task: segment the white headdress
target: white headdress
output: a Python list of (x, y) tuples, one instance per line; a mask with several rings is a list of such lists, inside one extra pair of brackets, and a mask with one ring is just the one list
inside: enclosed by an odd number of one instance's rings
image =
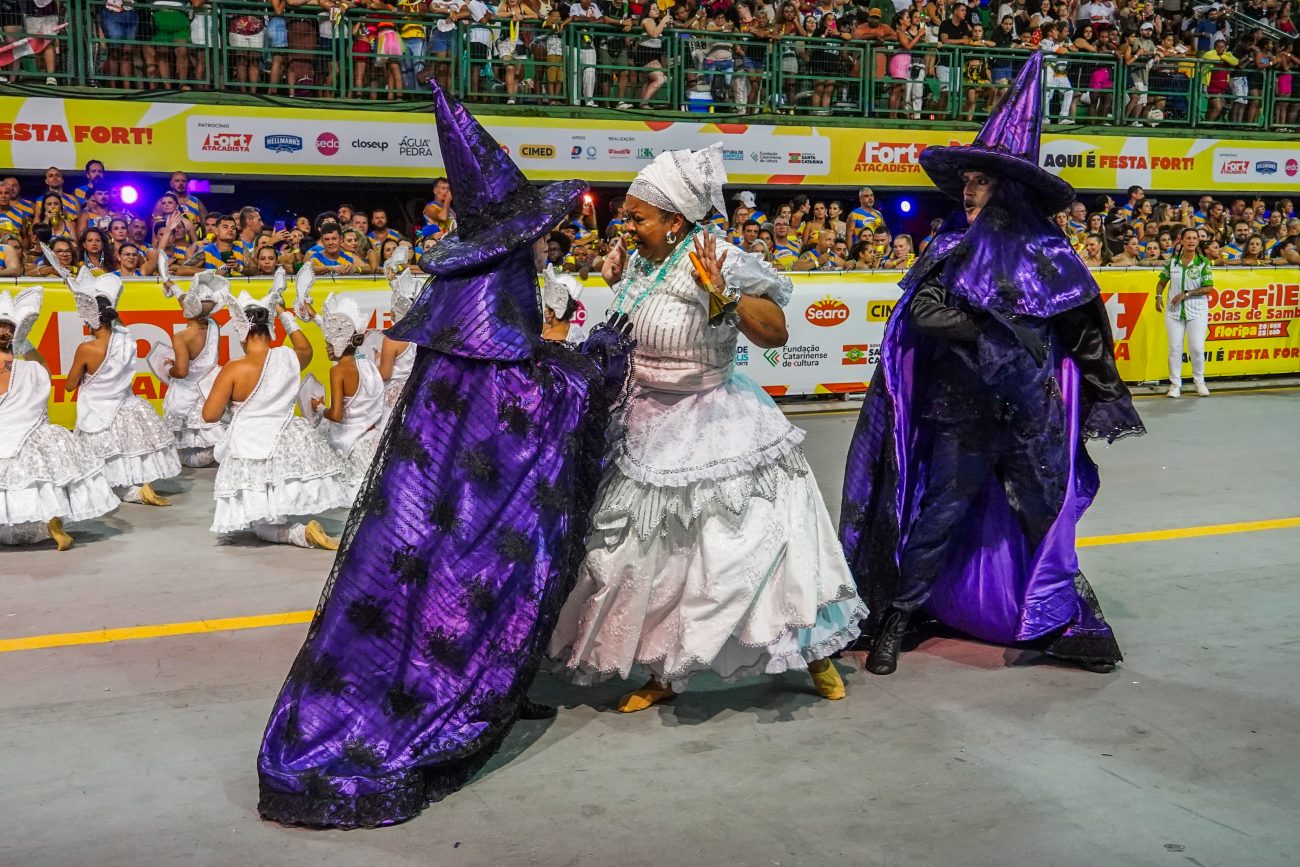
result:
[(203, 314), (203, 304), (210, 301), (219, 307), (224, 296), (229, 294), (230, 282), (219, 270), (206, 270), (199, 272), (192, 277), (188, 291), (182, 293), (172, 281), (166, 263), (166, 256), (159, 256), (159, 272), (164, 284), (164, 294), (179, 300), (183, 316), (187, 319), (193, 319)]
[(390, 305), (394, 323), (400, 321), (409, 311), (425, 282), (425, 276), (406, 266), (410, 258), (412, 248), (400, 245), (383, 265), (384, 272), (389, 275), (389, 281), (392, 291)]
[(96, 277), (88, 267), (82, 266), (75, 276), (65, 268), (60, 265), (53, 251), (42, 242), (41, 247), (46, 260), (65, 281), (72, 292), (78, 313), (90, 328), (97, 329), (101, 325), (99, 304), (96, 299), (103, 297), (110, 307), (115, 307), (123, 289), (122, 279), (115, 275), (107, 274)]
[(268, 312), (268, 320), (275, 318), (276, 307), (282, 303), (282, 288), (273, 283), (271, 290), (267, 295), (261, 298), (255, 298), (245, 289), (236, 297), (227, 289), (219, 300), (221, 305), (227, 307), (230, 313), (230, 323), (236, 335), (241, 342), (247, 339), (252, 326), (246, 311), (254, 307), (262, 308)]
[(28, 334), (39, 317), (43, 299), (43, 288), (38, 286), (26, 289), (14, 295), (8, 292), (0, 292), (0, 321), (10, 322), (14, 327), (13, 347), (17, 356), (17, 349), (25, 343)]
[[(297, 273), (295, 283), (295, 298), (293, 310), (296, 317), (304, 321), (312, 321), (311, 309), (313, 305), (311, 293), (315, 280), (314, 269), (310, 261), (305, 261)], [(287, 284), (287, 278), (283, 273), (283, 269), (277, 269), (277, 277), (282, 279), (281, 292)]]
[(544, 306), (552, 311), (557, 318), (562, 317), (568, 308), (570, 299), (577, 300), (582, 294), (583, 286), (575, 277), (557, 272), (553, 265), (548, 265), (543, 274), (542, 298)]
[(663, 152), (649, 165), (642, 169), (628, 189), (628, 194), (664, 210), (681, 214), (693, 222), (699, 222), (713, 211), (726, 212), (723, 187), (727, 180), (721, 145), (717, 143), (698, 151), (683, 150)]
[(337, 293), (327, 298), (320, 312), (319, 323), (325, 340), (336, 356), (341, 356), (357, 334), (364, 334), (368, 323), (356, 302)]

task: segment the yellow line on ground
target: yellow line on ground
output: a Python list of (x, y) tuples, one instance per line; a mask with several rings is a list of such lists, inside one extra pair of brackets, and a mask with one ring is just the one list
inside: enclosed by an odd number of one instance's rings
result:
[(1092, 547), (1156, 541), (1162, 541), (1300, 527), (1300, 516), (1279, 519), (1211, 525), (1195, 526), (1173, 529), (1082, 537), (1077, 540), (1077, 547)]
[[(314, 611), (293, 611), (281, 613), (119, 628), (107, 628), (93, 631), (40, 635), (23, 638), (0, 639), (0, 653), (108, 643), (183, 635), (238, 631), (278, 626), (309, 623)], [(1081, 537), (1077, 541), (1077, 547), (1093, 547), (1152, 542), (1294, 528), (1300, 527), (1300, 516), (1276, 519), (1189, 527), (1173, 529)]]
[(151, 638), (253, 629), (310, 622), (314, 611), (296, 611), (273, 614), (118, 628), (107, 628), (93, 631), (42, 635), (23, 638), (0, 639), (0, 653), (135, 640)]

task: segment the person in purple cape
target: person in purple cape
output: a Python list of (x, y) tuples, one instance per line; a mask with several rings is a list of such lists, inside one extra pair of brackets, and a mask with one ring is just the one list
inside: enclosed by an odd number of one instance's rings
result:
[[(582, 557), (590, 500), (597, 488), (611, 393), (623, 386), (615, 363), (610, 376), (567, 346), (542, 341), (537, 275), (545, 258), (545, 237), (577, 202), (587, 186), (575, 180), (533, 188), (489, 133), (431, 82), (441, 151), (457, 202), (458, 231), (421, 258), (420, 267), (433, 277), (390, 336), (418, 347), (413, 369), (395, 406), (344, 533), (342, 546), (307, 636), (271, 714), (258, 759), (261, 817), (287, 824), (347, 828), (399, 824), (460, 787), (497, 751), (516, 719), (550, 716), (555, 710), (528, 703), (525, 695)], [(615, 360), (618, 346), (606, 345), (606, 362)]]
[(894, 673), (905, 632), (922, 614), (985, 642), (1031, 647), (1092, 670), (1110, 670), (1123, 656), (1079, 565), (1075, 548), (1076, 524), (1098, 490), (1098, 474), (1083, 445), (1087, 437), (1113, 439), (1146, 432), (1115, 366), (1109, 322), (1096, 282), (1049, 216), (1074, 200), (1071, 186), (1038, 166), (1041, 129), (1042, 55), (1032, 55), (971, 146), (925, 148), (920, 163), (941, 191), (962, 203), (901, 282), (902, 296), (887, 324), (880, 360), (858, 422), (848, 456), (839, 537), (871, 615), (863, 634), (870, 635), (866, 669), (879, 676)]

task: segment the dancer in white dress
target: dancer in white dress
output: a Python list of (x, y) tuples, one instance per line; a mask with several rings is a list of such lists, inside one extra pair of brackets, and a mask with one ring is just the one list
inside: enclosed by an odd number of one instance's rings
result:
[(369, 469), (377, 448), (382, 429), (380, 425), (385, 413), (385, 386), (379, 370), (371, 357), (356, 353), (365, 336), (367, 321), (354, 301), (335, 294), (327, 298), (321, 310), (319, 319), (330, 359), (336, 362), (330, 373), (330, 403), (324, 413), (322, 428), (326, 440), (344, 462), (350, 497), (354, 499)]
[[(211, 424), (221, 419), (229, 408), (232, 412), (226, 435), (215, 451), (219, 466), (214, 483), (215, 515), (211, 530), (219, 534), (251, 529), (263, 541), (335, 550), (339, 544), (314, 519), (305, 524), (291, 519), (350, 505), (342, 461), (306, 419), (294, 415), (302, 368), (311, 362), (312, 350), (293, 315), (284, 309), (278, 291), (256, 300), (245, 291), (236, 300), (227, 294), (223, 300), (231, 314), (230, 326), (243, 345), (244, 357), (224, 364), (205, 402), (202, 417)], [(289, 337), (287, 345), (271, 347), (275, 313)]]
[(112, 512), (121, 502), (104, 477), (102, 461), (89, 454), (71, 431), (49, 423), (47, 408), (51, 385), (49, 373), (38, 361), (24, 360), (14, 352), (28, 345), (25, 338), (39, 315), (43, 292), (38, 286), (13, 296), (0, 291), (0, 545), (31, 544), (52, 538), (60, 552), (72, 546), (73, 540), (63, 523), (87, 520)]
[(542, 276), (543, 325), (542, 338), (564, 343), (575, 347), (581, 345), (587, 336), (583, 328), (570, 322), (578, 308), (578, 303), (583, 287), (576, 277), (556, 271), (553, 265), (548, 265)]
[[(186, 328), (173, 334), (171, 341), (174, 357), (170, 364), (168, 389), (163, 401), (163, 420), (176, 437), (180, 462), (187, 467), (207, 467), (214, 463), (214, 448), (224, 436), (224, 424), (207, 424), (202, 417), (203, 404), (214, 372), (218, 366), (219, 327), (209, 318), (219, 301), (229, 291), (229, 280), (214, 270), (198, 272), (191, 281), (188, 291), (180, 293), (162, 266), (164, 292), (178, 300), (187, 322)], [(276, 279), (284, 283), (283, 270), (277, 272)]]
[[(415, 344), (391, 338), (385, 334), (383, 338), (379, 357), (378, 368), (385, 384), (383, 417), (379, 425), (382, 430), (414, 367), (417, 352)], [(384, 272), (388, 277), (392, 291), (391, 300), (391, 316), (394, 325), (402, 319), (410, 309), (429, 277), (406, 265), (412, 249), (408, 246), (399, 246), (391, 257), (384, 265)]]
[(760, 347), (782, 346), (787, 338), (782, 306), (789, 300), (792, 284), (756, 257), (726, 248), (725, 238), (700, 226), (713, 206), (721, 208), (725, 173), (717, 146), (698, 152), (662, 153), (632, 184), (624, 206), (639, 246), (628, 260), (617, 241), (602, 274), (616, 291), (613, 324), (628, 323), (635, 341), (632, 392), (616, 421), (611, 457), (594, 510), (586, 557), (551, 640), (550, 653), (580, 684), (629, 674), (635, 664), (650, 669), (651, 682), (624, 697), (618, 709), (635, 712), (672, 697), (697, 672), (711, 670), (726, 678), (807, 669), (824, 698), (842, 699), (845, 688), (829, 657), (856, 638), (865, 613), (833, 527), (800, 445), (804, 433), (792, 426), (763, 390), (733, 368), (738, 332)]
[(154, 491), (151, 482), (175, 477), (181, 470), (175, 439), (152, 406), (132, 392), (136, 360), (136, 340), (122, 323), (115, 306), (124, 286), (120, 278), (111, 274), (95, 277), (84, 266), (73, 279), (68, 280), (78, 311), (91, 330), (92, 338), (77, 346), (65, 385), (68, 391), (78, 390), (75, 433), (89, 453), (103, 462), (105, 477), (123, 502), (166, 507), (171, 502)]

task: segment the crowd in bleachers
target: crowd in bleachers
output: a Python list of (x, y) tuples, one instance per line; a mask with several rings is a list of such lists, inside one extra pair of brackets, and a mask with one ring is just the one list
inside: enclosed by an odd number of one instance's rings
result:
[[(177, 277), (217, 268), (239, 275), (272, 275), (280, 265), (293, 272), (309, 260), (318, 274), (379, 274), (399, 244), (428, 250), (456, 226), (450, 186), (443, 177), (435, 180), (430, 197), (413, 221), (391, 220), (387, 210), (342, 204), (321, 214), (303, 214), (267, 223), (258, 209), (247, 205), (228, 213), (212, 212), (191, 192), (185, 172), (172, 173), (167, 191), (147, 207), (127, 206), (99, 160), (86, 164), (82, 183), (74, 184), (55, 166), (44, 172), (40, 191), (28, 196), (16, 175), (0, 181), (0, 277), (49, 277), (58, 271), (43, 252), (47, 248), (63, 269), (87, 266), (94, 272), (146, 277), (159, 274), (160, 261)], [(1135, 186), (1118, 202), (1110, 195), (1077, 201), (1055, 219), (1090, 266), (1161, 266), (1174, 253), (1182, 228), (1196, 228), (1202, 251), (1213, 264), (1298, 265), (1300, 224), (1290, 197), (1268, 203), (1244, 198), (1157, 201)], [(861, 188), (855, 202), (801, 194), (775, 196), (761, 203), (751, 191), (736, 192), (731, 214), (715, 214), (711, 224), (737, 246), (785, 271), (907, 270), (932, 238), (892, 231), (870, 188)], [(622, 199), (599, 203), (588, 196), (578, 210), (548, 236), (550, 261), (562, 270), (584, 275), (597, 273), (615, 238), (633, 243), (623, 226)], [(930, 221), (932, 233), (941, 220)]]
[[(16, 0), (0, 13), (4, 41), (25, 46), (0, 53), (12, 79), (144, 89), (227, 89), (255, 93), (381, 99), (415, 98), (432, 77), (469, 102), (566, 103), (622, 109), (772, 111), (920, 119), (978, 120), (1012, 78), (1028, 50), (1052, 54), (1047, 75), (1053, 121), (1160, 124), (1188, 122), (1288, 130), (1300, 123), (1296, 0), (1235, 0), (1230, 4), (1167, 0), (938, 0), (500, 0), (278, 0), (214, 4), (209, 0), (94, 0), (87, 6), (56, 0)], [(88, 63), (77, 74), (70, 46), (81, 40)]]

